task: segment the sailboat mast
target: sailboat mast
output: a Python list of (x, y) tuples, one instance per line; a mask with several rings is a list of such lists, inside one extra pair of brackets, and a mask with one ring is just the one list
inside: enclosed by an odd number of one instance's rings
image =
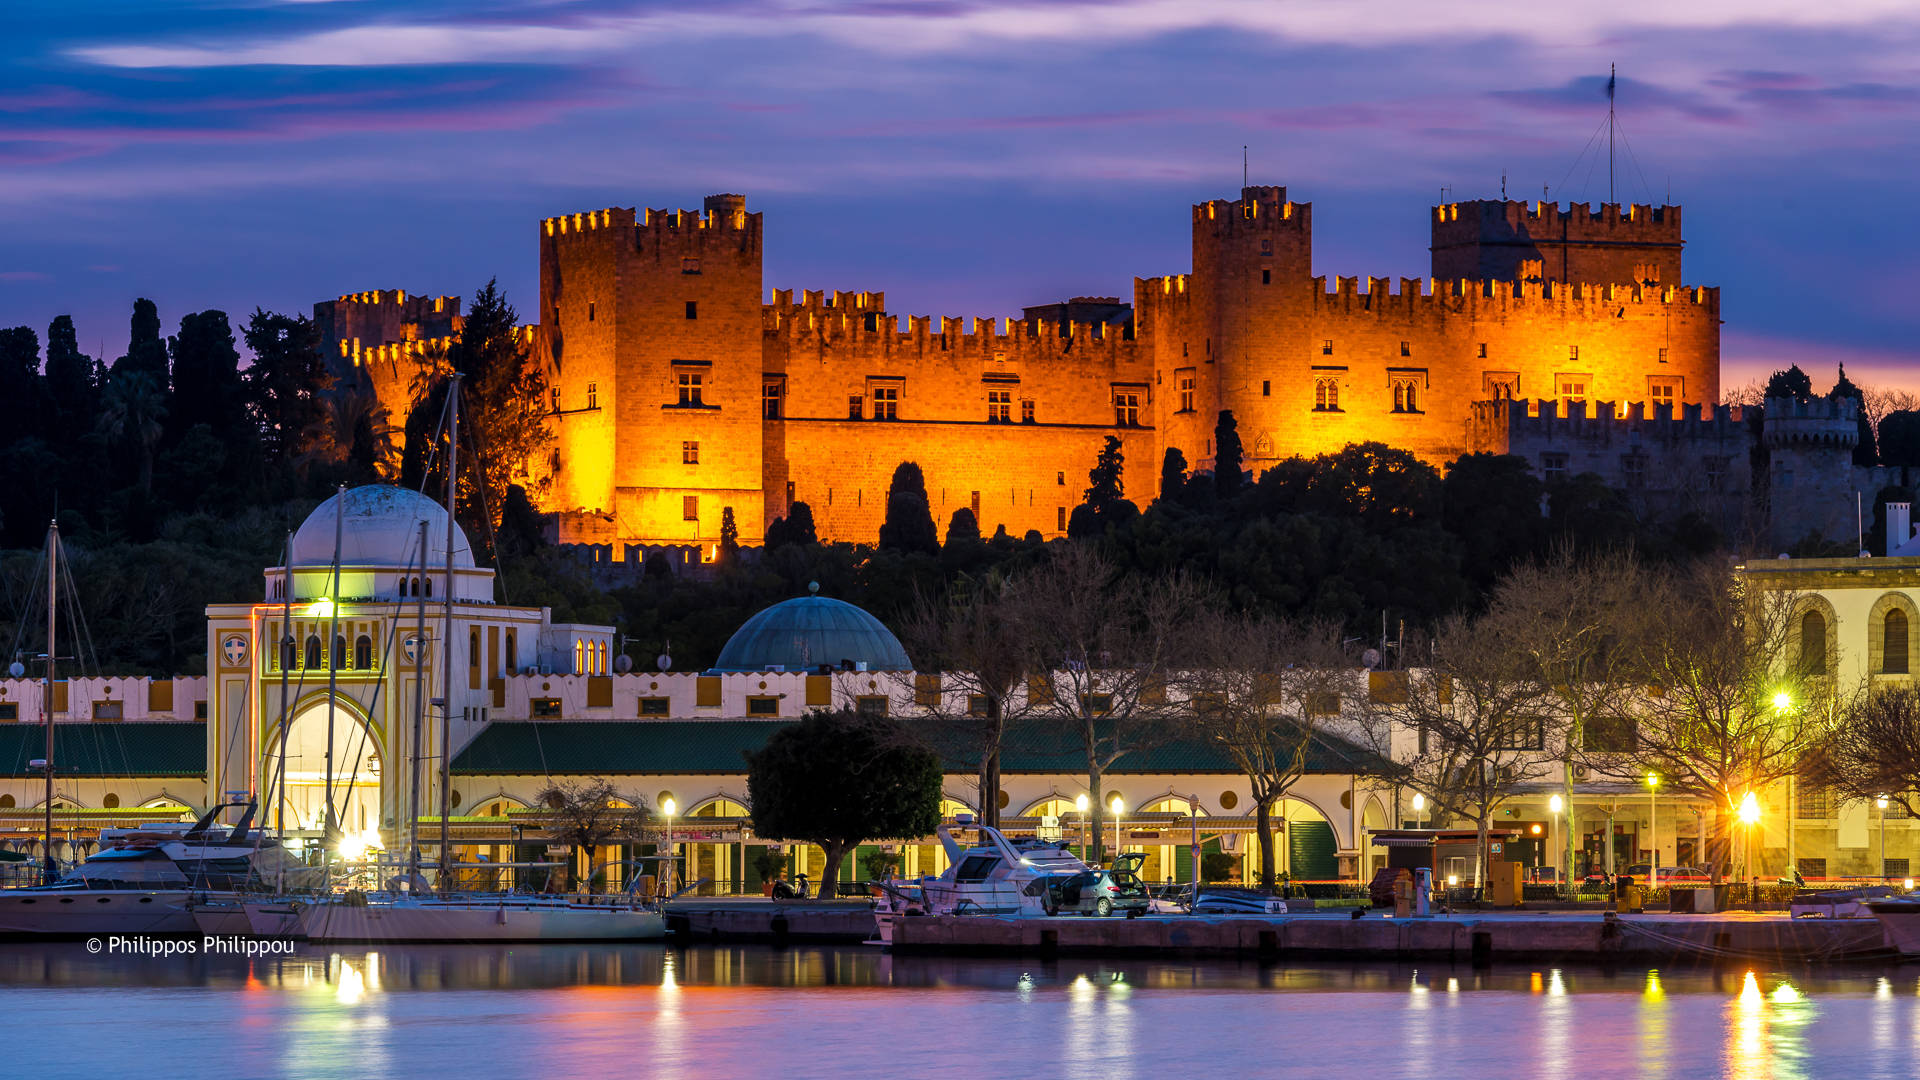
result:
[(45, 884), (54, 885), (58, 876), (52, 853), (55, 757), (54, 752), (54, 696), (56, 661), (57, 564), (59, 555), (58, 525), (56, 520), (50, 523), (47, 543), (48, 587), (46, 672), (43, 699), (43, 713), (45, 721), (44, 772), (45, 789), (44, 796), (43, 878)]
[(342, 661), (338, 629), (339, 595), (346, 487), (343, 482), (336, 489), (336, 531), (333, 559), (331, 588), (328, 596), (330, 641), (327, 646), (328, 677), (327, 706), (328, 727), (327, 732), (324, 786), (326, 811), (323, 843), (333, 839), (338, 825), (332, 800), (334, 768), (334, 728), (336, 716), (337, 673)]
[(285, 782), (287, 751), (289, 692), (289, 670), (294, 660), (296, 640), (292, 634), (291, 619), (291, 602), (293, 590), (291, 571), (291, 548), (292, 532), (288, 531), (283, 548), (283, 617), (279, 635), (275, 645), (280, 672), (280, 702), (278, 728), (279, 748), (273, 787), (277, 803), (276, 818), (283, 842), (287, 831), (286, 817), (287, 805)]
[(425, 687), (423, 675), (427, 647), (424, 596), (420, 583), (427, 580), (427, 557), (430, 525), (423, 519), (419, 524), (419, 542), (421, 577), (414, 583), (413, 592), (416, 602), (416, 628), (414, 654), (414, 703), (412, 733), (410, 741), (409, 826), (409, 867), (407, 890), (412, 893), (419, 878), (420, 856), (418, 829), (420, 786), (421, 741), (424, 727), (424, 697)]
[(443, 603), (443, 692), (440, 748), (440, 784), (439, 889), (444, 894), (450, 890), (450, 781), (452, 686), (454, 559), (458, 441), (458, 411), (460, 376), (457, 372), (450, 375), (448, 424), (449, 446), (446, 498), (447, 522), (445, 556), (446, 576)]
[(1615, 122), (1615, 99), (1617, 83), (1617, 66), (1610, 63), (1610, 74), (1607, 90), (1609, 105), (1608, 125), (1609, 203), (1616, 202), (1615, 189), (1615, 153), (1614, 144)]

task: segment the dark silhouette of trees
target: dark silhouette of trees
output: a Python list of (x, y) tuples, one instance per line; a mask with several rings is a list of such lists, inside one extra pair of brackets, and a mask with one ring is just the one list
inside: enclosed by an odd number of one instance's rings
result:
[(903, 462), (895, 470), (888, 491), (885, 517), (879, 533), (879, 546), (882, 551), (937, 554), (940, 547), (932, 516), (923, 474), (915, 462)]
[(1215, 451), (1214, 481), (1217, 494), (1222, 498), (1231, 498), (1239, 492), (1243, 485), (1243, 450), (1235, 419), (1231, 410), (1221, 410), (1218, 415), (1214, 437)]

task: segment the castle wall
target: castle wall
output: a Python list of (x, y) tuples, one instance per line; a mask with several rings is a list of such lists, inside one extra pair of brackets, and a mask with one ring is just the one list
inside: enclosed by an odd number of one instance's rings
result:
[(416, 364), (412, 358), (424, 350), (444, 350), (462, 326), (461, 298), (452, 296), (429, 297), (400, 290), (369, 290), (314, 304), (314, 319), (323, 353), (336, 380), (371, 391), (399, 423), (403, 423)]

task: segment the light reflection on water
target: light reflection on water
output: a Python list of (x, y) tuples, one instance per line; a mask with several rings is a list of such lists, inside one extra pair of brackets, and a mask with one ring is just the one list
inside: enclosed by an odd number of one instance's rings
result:
[(1262, 965), (1255, 962), (892, 957), (875, 950), (552, 946), (309, 950), (272, 959), (94, 957), (78, 945), (0, 945), (0, 1010), (13, 1034), (7, 1060), (15, 1075), (270, 1076), (641, 1077), (839, 1077), (872, 1075), (1109, 1078), (1131, 1075), (1464, 1078), (1550, 1076), (1766, 1080), (1908, 1077), (1920, 1046), (1920, 968), (1653, 970), (1642, 968)]

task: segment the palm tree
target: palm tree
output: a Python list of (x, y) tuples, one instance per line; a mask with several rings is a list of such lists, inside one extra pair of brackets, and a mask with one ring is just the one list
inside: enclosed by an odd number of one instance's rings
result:
[(398, 429), (393, 423), (389, 410), (369, 388), (338, 386), (326, 396), (325, 403), (330, 458), (348, 463), (364, 474), (363, 479), (391, 480), (398, 472)]
[(167, 410), (161, 389), (151, 374), (138, 370), (122, 372), (110, 378), (104, 390), (99, 429), (110, 438), (131, 440), (138, 450), (139, 486), (143, 494), (151, 491), (154, 449), (163, 432), (162, 424)]

